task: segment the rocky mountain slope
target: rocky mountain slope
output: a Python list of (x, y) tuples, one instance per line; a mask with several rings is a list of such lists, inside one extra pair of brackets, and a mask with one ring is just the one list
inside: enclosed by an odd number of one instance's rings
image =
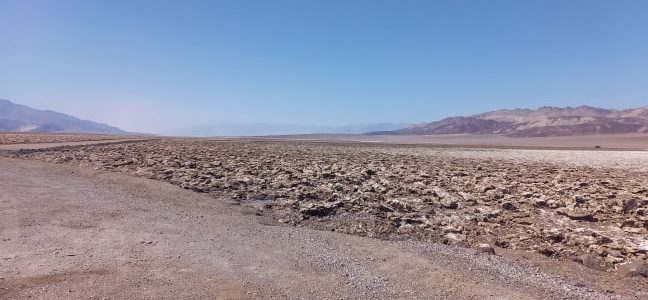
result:
[(439, 121), (418, 124), (398, 130), (385, 132), (373, 132), (384, 134), (414, 134), (418, 135), (433, 134), (462, 134), (467, 133), (490, 134), (500, 134), (516, 137), (562, 136), (575, 135), (598, 134), (631, 133), (648, 133), (648, 107), (622, 110), (604, 109), (587, 106), (561, 108), (557, 107), (542, 107), (534, 110), (528, 109), (506, 109), (465, 117), (450, 117)]
[(127, 132), (115, 127), (100, 123), (84, 120), (64, 114), (47, 110), (38, 110), (23, 105), (15, 104), (7, 100), (0, 99), (0, 131), (13, 132), (33, 132), (56, 133), (84, 133), (107, 134), (127, 134)]

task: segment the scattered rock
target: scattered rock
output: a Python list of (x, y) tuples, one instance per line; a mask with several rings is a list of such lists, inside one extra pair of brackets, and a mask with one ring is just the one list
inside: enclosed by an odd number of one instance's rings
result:
[(477, 244), (475, 248), (478, 252), (494, 255), (496, 254), (495, 251), (494, 247), (486, 243), (479, 243), (481, 244)]
[(562, 242), (565, 238), (564, 234), (559, 231), (558, 229), (554, 228), (552, 229), (551, 229), (548, 235), (548, 239), (552, 242), (554, 243), (558, 243)]
[(517, 210), (517, 206), (516, 206), (511, 202), (507, 201), (507, 202), (502, 203), (502, 208), (506, 210), (510, 210), (514, 211)]
[(642, 260), (635, 260), (627, 263), (621, 264), (617, 266), (617, 272), (620, 276), (627, 277), (648, 277), (648, 263)]
[(334, 202), (330, 203), (305, 203), (299, 211), (301, 214), (309, 216), (324, 217), (329, 215), (334, 214), (340, 205), (340, 202)]
[(584, 255), (577, 256), (573, 258), (573, 260), (584, 265), (585, 266), (589, 268), (601, 271), (605, 271), (605, 266), (603, 261), (599, 258), (591, 254), (582, 254)]
[(459, 202), (454, 199), (448, 198), (444, 198), (446, 199), (442, 199), (440, 203), (443, 208), (450, 209), (457, 209), (459, 206)]
[(555, 256), (559, 253), (558, 252), (554, 247), (548, 246), (543, 246), (538, 249), (538, 251), (539, 253), (546, 256), (550, 257)]
[(463, 235), (455, 233), (448, 233), (444, 235), (444, 236), (446, 240), (444, 242), (448, 243), (449, 244), (455, 244), (463, 242), (465, 238)]
[(626, 213), (627, 213), (632, 210), (638, 206), (638, 203), (636, 199), (632, 198), (624, 202), (623, 208), (623, 212)]
[(573, 210), (569, 210), (563, 213), (572, 220), (579, 220), (593, 222), (597, 221), (597, 220), (592, 213), (586, 210), (577, 209)]

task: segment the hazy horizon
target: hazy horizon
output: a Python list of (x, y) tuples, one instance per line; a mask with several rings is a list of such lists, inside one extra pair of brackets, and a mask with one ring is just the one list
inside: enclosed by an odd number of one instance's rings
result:
[(113, 1), (104, 3), (84, 1), (0, 1), (0, 97), (19, 104), (56, 111), (134, 131), (164, 134), (187, 134), (222, 130), (283, 133), (368, 124), (412, 124), (506, 108), (536, 108), (542, 106), (591, 106), (620, 109), (646, 106), (648, 89), (648, 1), (545, 1), (532, 3), (519, 1), (328, 1), (196, 1), (191, 3), (168, 1)]

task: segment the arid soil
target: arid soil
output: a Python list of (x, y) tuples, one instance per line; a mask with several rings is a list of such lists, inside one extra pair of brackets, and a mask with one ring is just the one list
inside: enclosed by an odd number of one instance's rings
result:
[(590, 269), (571, 261), (562, 262), (558, 271), (550, 258), (532, 255), (510, 256), (509, 250), (501, 249), (496, 256), (460, 247), (411, 240), (389, 241), (282, 225), (243, 206), (230, 206), (224, 201), (177, 187), (167, 183), (111, 172), (95, 171), (87, 168), (0, 157), (0, 281), (0, 299), (645, 299), (648, 295), (643, 278), (619, 277)]
[[(259, 215), (266, 215), (286, 224), (385, 239), (413, 239), (474, 247), (484, 251), (515, 250), (530, 251), (561, 260), (575, 260), (592, 269), (628, 276), (648, 276), (648, 178), (646, 170), (617, 168), (613, 159), (608, 167), (581, 159), (580, 163), (569, 164), (559, 159), (523, 159), (526, 155), (518, 155), (511, 158), (484, 155), (476, 150), (380, 144), (286, 142), (170, 140), (34, 151), (15, 155), (23, 158), (121, 172), (168, 182), (181, 187), (254, 208)], [(536, 156), (554, 156), (550, 151)], [(592, 162), (601, 160), (594, 156)]]
[(0, 132), (0, 144), (24, 144), (47, 143), (59, 143), (70, 142), (91, 141), (108, 140), (117, 139), (121, 137), (109, 135), (89, 134), (52, 134), (30, 133), (18, 133)]

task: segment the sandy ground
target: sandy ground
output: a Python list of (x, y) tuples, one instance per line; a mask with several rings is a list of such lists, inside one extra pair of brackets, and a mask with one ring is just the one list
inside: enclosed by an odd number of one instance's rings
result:
[[(587, 281), (588, 277), (574, 278), (564, 274), (552, 275), (501, 256), (479, 254), (467, 249), (408, 241), (384, 241), (335, 233), (276, 225), (273, 221), (247, 213), (238, 207), (227, 205), (208, 197), (159, 182), (116, 174), (7, 158), (0, 158), (0, 279), (0, 299), (36, 298), (41, 299), (168, 299), (187, 298), (235, 299), (258, 298), (293, 299), (357, 299), (362, 298), (385, 299), (570, 299), (640, 298), (648, 295), (631, 284), (623, 289), (624, 284), (612, 279), (603, 287)], [(579, 270), (580, 266), (568, 263), (571, 270)], [(602, 294), (607, 289), (615, 290), (614, 294)]]

